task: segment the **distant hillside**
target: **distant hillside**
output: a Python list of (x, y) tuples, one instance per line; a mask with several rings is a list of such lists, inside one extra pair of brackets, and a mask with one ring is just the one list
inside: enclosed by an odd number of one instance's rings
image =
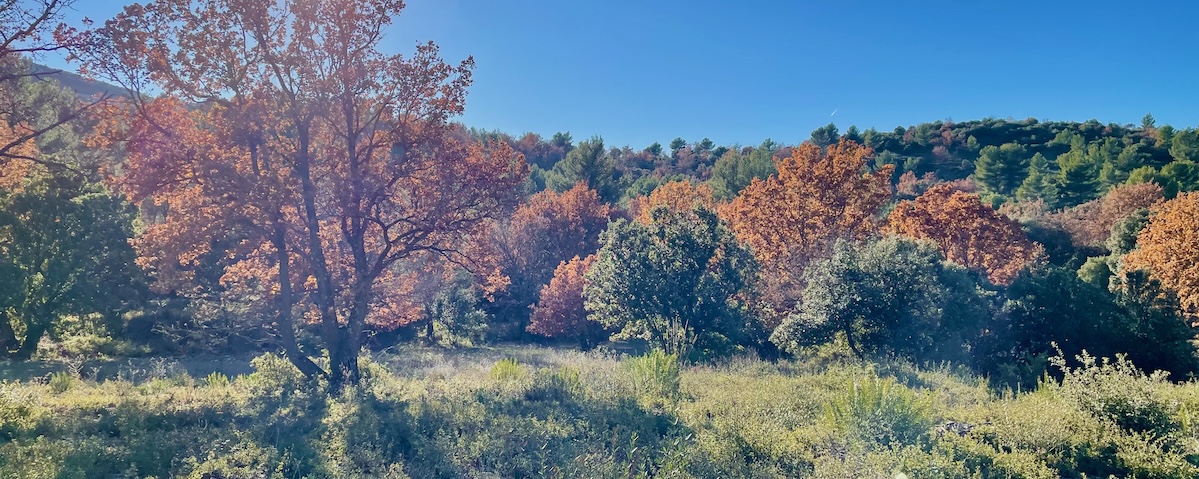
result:
[(52, 79), (58, 81), (62, 86), (72, 89), (82, 98), (90, 98), (100, 94), (125, 95), (125, 90), (121, 87), (102, 82), (89, 80), (75, 73), (64, 70), (55, 69), (35, 62), (32, 66), (32, 74), (46, 74), (39, 77), (47, 80)]

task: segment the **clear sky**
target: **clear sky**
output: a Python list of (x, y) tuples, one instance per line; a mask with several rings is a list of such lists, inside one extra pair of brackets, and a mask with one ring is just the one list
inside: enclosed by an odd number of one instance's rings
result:
[[(610, 144), (640, 147), (681, 137), (693, 142), (708, 136), (719, 144), (755, 144), (768, 137), (786, 143), (799, 143), (815, 128), (833, 121), (844, 131), (850, 124), (886, 130), (932, 120), (966, 120), (988, 117), (1137, 123), (1150, 111), (1161, 125), (1199, 126), (1199, 1), (1019, 0), (725, 1), (687, 0), (408, 0), (408, 7), (391, 32), (386, 48), (408, 53), (418, 41), (434, 40), (449, 61), (473, 55), (478, 64), (463, 123), (513, 133), (570, 131), (576, 140), (600, 134)], [(78, 0), (76, 17), (109, 18), (126, 2), (119, 0)]]

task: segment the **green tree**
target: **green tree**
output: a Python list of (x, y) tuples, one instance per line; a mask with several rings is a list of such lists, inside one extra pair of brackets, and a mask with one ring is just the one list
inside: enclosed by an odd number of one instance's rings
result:
[(755, 178), (765, 179), (776, 172), (774, 156), (778, 149), (778, 144), (767, 138), (758, 148), (754, 148), (747, 156), (736, 150), (730, 150), (718, 159), (714, 165), (709, 183), (715, 197), (720, 200), (725, 201), (732, 199)]
[(1054, 181), (1057, 196), (1053, 206), (1060, 208), (1078, 205), (1096, 198), (1100, 195), (1099, 172), (1098, 166), (1080, 145), (1076, 141), (1070, 151), (1057, 158), (1058, 172)]
[(1042, 154), (1036, 153), (1029, 162), (1028, 173), (1020, 186), (1015, 192), (1018, 200), (1025, 201), (1043, 200), (1050, 201), (1056, 199), (1056, 188), (1053, 180), (1054, 178), (1047, 159)]
[(1175, 160), (1186, 161), (1199, 162), (1199, 130), (1195, 129), (1185, 129), (1174, 134), (1169, 147), (1169, 153)]
[(811, 133), (811, 141), (818, 146), (822, 148), (838, 143), (840, 136), (838, 129), (833, 122), (828, 124), (828, 125), (818, 128)]
[(798, 310), (787, 318), (773, 333), (771, 341), (790, 351), (832, 340), (838, 334), (843, 334), (856, 355), (885, 356), (895, 355), (915, 360), (965, 360), (970, 341), (976, 337), (989, 313), (985, 297), (973, 275), (964, 268), (945, 261), (934, 244), (898, 237), (888, 237), (862, 247), (841, 241), (832, 257), (814, 264), (805, 272), (806, 284)]
[[(140, 272), (134, 262), (136, 255), (128, 240), (133, 236), (134, 209), (122, 199), (73, 175), (39, 175), (17, 192), (0, 193), (0, 313), (7, 313), (25, 333), (17, 349), (5, 351), (17, 359), (28, 359), (35, 353), (39, 341), (46, 334), (55, 334), (60, 319), (66, 315), (115, 314), (128, 302), (137, 299)], [(12, 328), (6, 322), (1, 328)]]
[(696, 358), (731, 352), (746, 339), (748, 325), (740, 295), (752, 280), (756, 267), (753, 257), (711, 211), (701, 207), (689, 212), (678, 212), (665, 208), (653, 209), (650, 224), (622, 220), (613, 224), (602, 236), (603, 245), (586, 277), (584, 289), (585, 308), (593, 314), (592, 318), (609, 328), (619, 330), (616, 337), (645, 339), (653, 346), (671, 353), (693, 353)]
[(998, 146), (987, 146), (980, 151), (980, 155), (975, 164), (974, 181), (989, 192), (1001, 195), (1012, 195), (1029, 174), (1029, 161), (1026, 148), (1022, 145), (1015, 143), (1009, 143)]
[(1114, 160), (1108, 157), (1102, 165), (1100, 176), (1100, 180), (1105, 188), (1109, 188), (1127, 182), (1130, 173), (1135, 169), (1144, 165), (1149, 157), (1147, 153), (1143, 151), (1143, 146), (1137, 142), (1129, 145), (1120, 151)]
[(573, 149), (545, 175), (545, 183), (548, 188), (560, 193), (569, 190), (581, 181), (597, 192), (606, 202), (615, 202), (619, 197), (621, 191), (614, 163), (606, 151), (602, 138), (594, 137), (581, 143)]

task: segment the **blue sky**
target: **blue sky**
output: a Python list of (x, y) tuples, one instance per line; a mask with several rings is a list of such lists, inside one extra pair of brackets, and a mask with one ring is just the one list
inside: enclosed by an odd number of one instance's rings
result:
[[(384, 48), (407, 53), (419, 41), (434, 40), (450, 61), (473, 55), (478, 64), (463, 123), (513, 133), (570, 131), (577, 140), (599, 134), (610, 144), (640, 147), (681, 137), (693, 142), (707, 136), (720, 144), (755, 144), (768, 137), (786, 143), (799, 143), (815, 128), (833, 121), (843, 130), (852, 124), (886, 130), (932, 120), (1001, 117), (1134, 123), (1151, 111), (1161, 125), (1196, 126), (1199, 116), (1199, 1), (1120, 2), (1097, 0), (766, 1), (660, 0), (408, 0), (408, 7), (393, 28)], [(80, 0), (73, 16), (103, 20), (118, 12), (123, 0)]]

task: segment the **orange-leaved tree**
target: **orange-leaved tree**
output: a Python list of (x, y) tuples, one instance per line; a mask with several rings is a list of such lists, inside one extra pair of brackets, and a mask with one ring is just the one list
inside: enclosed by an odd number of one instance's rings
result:
[[(359, 380), (357, 357), (368, 315), (377, 305), (379, 286), (392, 278), (395, 265), (427, 251), (464, 264), (472, 264), (461, 246), (490, 220), (514, 206), (528, 170), (521, 157), (505, 144), (480, 145), (459, 134), (449, 120), (462, 112), (474, 60), (445, 64), (433, 43), (419, 45), (411, 57), (379, 51), (386, 29), (405, 6), (401, 0), (337, 0), (257, 2), (230, 0), (158, 0), (129, 6), (99, 29), (84, 33), (95, 47), (81, 54), (90, 73), (131, 89), (131, 114), (168, 141), (177, 140), (170, 127), (156, 120), (152, 101), (142, 93), (150, 89), (203, 109), (225, 108), (223, 115), (235, 128), (213, 139), (213, 146), (241, 159), (236, 166), (226, 159), (204, 168), (172, 168), (186, 174), (164, 180), (198, 184), (199, 204), (217, 203), (225, 192), (206, 188), (214, 177), (262, 174), (277, 179), (278, 185), (263, 189), (263, 214), (278, 216), (268, 222), (251, 217), (264, 232), (256, 240), (276, 243), (275, 275), (288, 278), (280, 268), (295, 256), (312, 291), (305, 297), (330, 356), (329, 379), (334, 388)], [(162, 153), (162, 162), (190, 164), (191, 149)], [(293, 359), (308, 374), (322, 374), (301, 360)], [(151, 187), (149, 197), (162, 191)]]
[(647, 225), (653, 221), (651, 213), (654, 208), (664, 207), (677, 212), (689, 212), (698, 206), (713, 211), (717, 210), (717, 202), (714, 198), (711, 187), (704, 183), (696, 185), (688, 181), (673, 181), (661, 185), (656, 188), (647, 196), (633, 199), (630, 203), (630, 213), (637, 221)]
[[(777, 173), (766, 180), (756, 179), (728, 204), (720, 208), (720, 213), (740, 240), (751, 248), (761, 266), (763, 299), (778, 313), (784, 313), (794, 307), (801, 288), (802, 272), (812, 261), (829, 256), (838, 239), (862, 240), (877, 232), (880, 226), (880, 211), (891, 197), (890, 180), (893, 168), (889, 165), (870, 173), (866, 167), (871, 149), (845, 139), (825, 149), (806, 143), (777, 163)], [(768, 314), (769, 322), (777, 320), (778, 314)]]
[(1075, 246), (1101, 247), (1111, 234), (1111, 229), (1117, 222), (1138, 211), (1163, 201), (1163, 189), (1154, 182), (1129, 185), (1120, 185), (1113, 188), (1101, 198), (1049, 215), (1047, 222), (1057, 226), (1069, 233)]
[(1193, 322), (1199, 322), (1199, 192), (1182, 194), (1152, 208), (1149, 222), (1137, 237), (1136, 248), (1124, 257), (1123, 268), (1128, 271), (1145, 269), (1166, 288), (1175, 292), (1185, 315)]
[(982, 203), (978, 195), (955, 190), (949, 184), (940, 184), (933, 187), (917, 198), (899, 203), (888, 218), (888, 232), (917, 239), (929, 240), (937, 245), (948, 260), (981, 272), (994, 284), (1009, 284), (1024, 267), (1041, 259), (1044, 253), (1041, 245), (1030, 241), (1018, 223)]
[(604, 328), (599, 323), (588, 319), (588, 313), (585, 309), (583, 293), (585, 284), (585, 274), (596, 258), (594, 254), (584, 258), (576, 257), (558, 266), (551, 281), (541, 289), (539, 301), (534, 308), (528, 330), (532, 333), (552, 338), (563, 337), (574, 338), (583, 350), (591, 349), (601, 339)]
[(606, 228), (613, 215), (611, 207), (602, 201), (598, 193), (581, 182), (561, 194), (548, 189), (533, 196), (516, 210), (507, 222), (499, 222), (494, 226), (491, 248), (509, 282), (506, 291), (496, 295), (496, 304), (502, 316), (519, 326), (519, 331), (525, 329), (530, 307), (537, 302), (538, 292), (550, 281), (558, 265), (575, 257), (586, 257), (598, 250), (600, 233)]

